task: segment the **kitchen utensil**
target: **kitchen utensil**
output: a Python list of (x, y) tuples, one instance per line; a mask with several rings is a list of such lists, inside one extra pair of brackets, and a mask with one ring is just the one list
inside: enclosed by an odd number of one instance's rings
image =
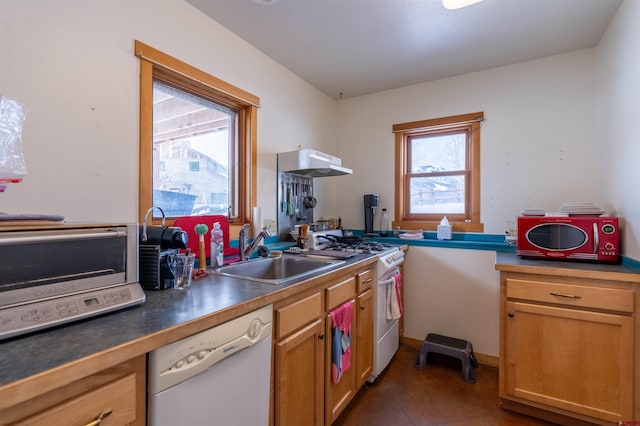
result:
[(308, 187), (308, 191), (305, 197), (304, 198), (304, 207), (307, 208), (315, 208), (317, 201), (315, 197), (313, 197), (312, 188), (311, 184)]
[(286, 213), (287, 209), (286, 192), (286, 188), (284, 180), (282, 180), (281, 183), (281, 202), (280, 209), (282, 213)]
[(288, 216), (292, 216), (295, 212), (295, 208), (293, 202), (292, 190), (291, 183), (289, 183), (287, 187), (287, 209), (286, 213)]

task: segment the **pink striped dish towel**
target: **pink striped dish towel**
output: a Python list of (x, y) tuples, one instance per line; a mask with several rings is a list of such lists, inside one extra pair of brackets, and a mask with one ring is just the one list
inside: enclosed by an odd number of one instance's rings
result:
[(343, 375), (349, 368), (351, 364), (351, 334), (353, 318), (353, 301), (347, 301), (329, 313), (332, 321), (332, 344), (331, 367), (331, 377), (333, 383), (338, 383)]
[(399, 272), (391, 277), (391, 283), (387, 285), (387, 301), (386, 318), (389, 320), (393, 320), (398, 319), (402, 316), (403, 310), (402, 300), (401, 296), (402, 276)]

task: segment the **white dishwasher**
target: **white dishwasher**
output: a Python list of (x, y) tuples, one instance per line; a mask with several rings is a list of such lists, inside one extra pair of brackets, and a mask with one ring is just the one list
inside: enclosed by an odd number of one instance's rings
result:
[(149, 354), (148, 381), (148, 425), (153, 426), (206, 426), (223, 425), (228, 426), (269, 425), (272, 312), (272, 304), (207, 330), (155, 350)]

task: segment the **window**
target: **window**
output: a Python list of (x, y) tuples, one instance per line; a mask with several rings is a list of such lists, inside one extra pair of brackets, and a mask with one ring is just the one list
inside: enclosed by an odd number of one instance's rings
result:
[[(144, 44), (136, 40), (135, 53), (140, 59), (140, 202), (139, 215), (141, 223), (150, 206), (158, 206), (162, 208), (169, 222), (177, 216), (220, 214), (228, 215), (231, 222), (248, 222), (256, 199), (256, 135), (259, 98)], [(162, 215), (158, 210), (153, 209), (153, 223), (159, 223)]]
[(396, 144), (396, 186), (395, 225), (405, 229), (415, 229), (434, 230), (442, 218), (446, 215), (455, 232), (483, 232), (483, 226), (480, 222), (480, 124), (484, 119), (483, 112), (405, 123), (395, 124), (393, 128)]

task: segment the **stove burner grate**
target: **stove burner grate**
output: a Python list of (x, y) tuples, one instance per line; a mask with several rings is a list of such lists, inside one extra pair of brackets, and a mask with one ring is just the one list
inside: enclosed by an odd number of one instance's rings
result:
[(335, 243), (331, 245), (326, 248), (327, 250), (342, 251), (349, 251), (358, 253), (375, 254), (392, 248), (394, 247), (387, 243), (382, 243), (374, 241), (360, 241), (352, 243)]

